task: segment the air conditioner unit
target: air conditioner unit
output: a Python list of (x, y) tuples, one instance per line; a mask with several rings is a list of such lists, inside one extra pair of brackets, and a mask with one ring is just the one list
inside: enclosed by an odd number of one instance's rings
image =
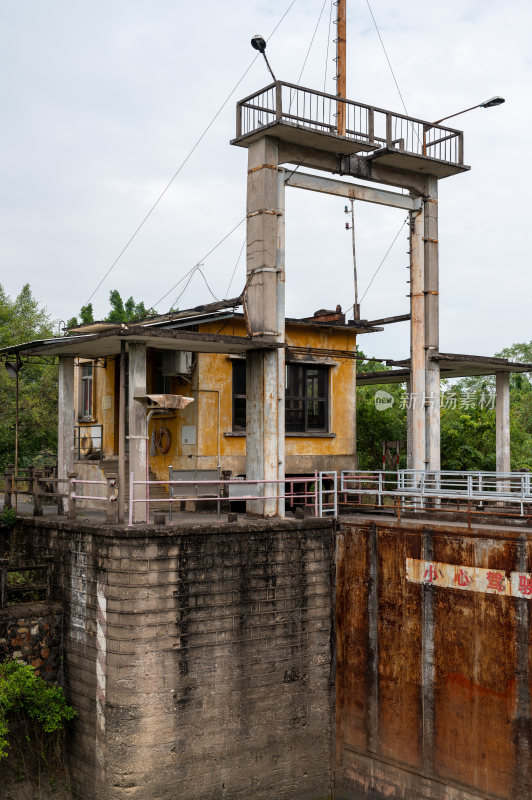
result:
[(192, 369), (193, 353), (188, 351), (164, 351), (162, 359), (162, 370), (163, 376), (169, 377), (183, 375), (190, 375)]

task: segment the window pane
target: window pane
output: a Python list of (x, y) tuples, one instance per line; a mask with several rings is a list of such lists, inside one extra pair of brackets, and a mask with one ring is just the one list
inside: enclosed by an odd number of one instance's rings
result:
[(245, 361), (233, 361), (233, 395), (246, 395), (246, 365)]
[(246, 429), (246, 398), (234, 398), (233, 415), (233, 429)]
[(308, 427), (309, 430), (326, 430), (326, 404), (324, 400), (309, 400), (307, 409)]
[(304, 405), (304, 401), (296, 399), (286, 399), (285, 413), (286, 421), (286, 431), (301, 432), (305, 430)]
[(286, 396), (299, 397), (303, 398), (305, 396), (304, 385), (304, 367), (292, 364), (288, 364), (286, 372)]

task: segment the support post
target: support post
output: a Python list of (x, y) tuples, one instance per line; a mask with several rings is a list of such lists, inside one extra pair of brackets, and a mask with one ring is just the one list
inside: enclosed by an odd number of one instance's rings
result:
[(43, 476), (43, 470), (34, 470), (33, 477), (33, 495), (34, 501), (33, 516), (42, 516), (43, 514), (42, 490), (41, 479)]
[(497, 472), (511, 472), (510, 446), (510, 373), (500, 371), (496, 373), (496, 468)]
[[(337, 97), (346, 98), (346, 0), (338, 0), (337, 5), (337, 35), (336, 40), (337, 46), (336, 50), (337, 80)], [(346, 136), (346, 103), (337, 102), (337, 132), (339, 136)]]
[(440, 470), (440, 365), (432, 357), (439, 352), (439, 256), (438, 233), (438, 186), (436, 178), (431, 177), (427, 179), (427, 191), (423, 199), (424, 215), (424, 276), (425, 348), (426, 441), (426, 466), (429, 471), (436, 472)]
[(9, 465), (4, 474), (5, 485), (4, 486), (4, 509), (12, 509), (12, 496), (14, 485), (14, 469), (12, 465)]
[[(284, 251), (284, 172), (278, 169), (278, 148), (276, 140), (264, 137), (251, 145), (248, 151), (247, 224), (247, 305), (251, 335), (271, 335), (277, 342), (285, 343)], [(247, 353), (246, 361), (247, 429), (246, 449), (247, 453), (246, 473), (249, 480), (282, 480), (284, 476), (284, 435), (285, 373), (284, 348)], [(282, 484), (257, 484), (258, 493), (273, 499), (262, 501), (248, 501), (247, 512), (268, 517), (277, 515), (284, 516), (284, 502), (273, 498), (282, 493)]]
[(113, 473), (109, 473), (107, 476), (107, 495), (106, 518), (106, 522), (111, 523), (116, 523), (117, 519), (117, 474)]
[(77, 473), (71, 471), (68, 475), (68, 483), (67, 514), (67, 518), (70, 520), (76, 520), (76, 500), (74, 496), (72, 496), (76, 494), (76, 485), (72, 483), (72, 480), (78, 478)]
[(126, 451), (125, 425), (126, 411), (126, 354), (125, 350), (126, 344), (122, 339), (119, 362), (119, 401), (118, 414), (119, 418), (118, 429), (118, 508), (117, 510), (118, 523), (123, 524), (125, 520), (126, 473), (125, 467)]
[(406, 393), (407, 433), (407, 469), (413, 469), (412, 465), (413, 461), (412, 456), (413, 423), (412, 410), (412, 383), (409, 378), (406, 382)]
[[(146, 411), (146, 344), (139, 342), (129, 343), (129, 454), (130, 470), (133, 474), (133, 481), (146, 481), (147, 430)], [(146, 522), (147, 503), (137, 502), (133, 504), (132, 522)], [(136, 500), (143, 500), (148, 498), (148, 487), (142, 484), (132, 488)], [(130, 502), (135, 499), (131, 495)]]
[(426, 465), (425, 428), (425, 342), (424, 299), (424, 250), (423, 246), (424, 224), (424, 213), (421, 209), (419, 212), (411, 212), (410, 259), (410, 293), (411, 325), (411, 374), (410, 378), (412, 394), (412, 470), (425, 470)]
[[(58, 412), (58, 462), (57, 475), (58, 479), (66, 478), (68, 473), (73, 471), (74, 455), (74, 417), (75, 413), (74, 394), (74, 358), (60, 355), (59, 360)], [(67, 511), (67, 503), (66, 498), (62, 498), (63, 513)], [(58, 487), (64, 484), (58, 483)]]

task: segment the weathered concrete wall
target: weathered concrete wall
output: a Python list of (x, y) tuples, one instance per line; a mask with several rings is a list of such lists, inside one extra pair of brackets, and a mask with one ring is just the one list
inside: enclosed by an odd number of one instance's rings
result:
[(14, 547), (28, 555), (57, 555), (56, 588), (65, 603), (65, 668), (68, 698), (79, 714), (69, 739), (70, 761), (75, 797), (81, 800), (176, 800), (206, 800), (225, 797), (237, 800), (314, 800), (330, 796), (333, 686), (331, 659), (333, 577), (332, 572), (333, 528), (330, 520), (255, 521), (211, 527), (107, 529), (89, 523), (72, 526), (65, 520), (30, 520), (19, 525)]
[(337, 800), (476, 800), (487, 797), (520, 800), (532, 797), (531, 658), (532, 534), (510, 530), (484, 529), (468, 531), (463, 527), (438, 525), (431, 529), (415, 522), (349, 522), (338, 532), (336, 775)]
[(0, 662), (13, 659), (21, 663), (32, 665), (35, 669), (35, 674), (47, 680), (60, 681), (62, 673), (62, 637), (63, 617), (61, 605), (41, 602), (12, 604), (0, 610)]

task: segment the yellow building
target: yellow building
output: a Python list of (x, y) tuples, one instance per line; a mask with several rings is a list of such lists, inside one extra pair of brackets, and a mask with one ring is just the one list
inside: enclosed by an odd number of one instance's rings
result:
[[(183, 409), (156, 412), (150, 421), (148, 431), (149, 472), (152, 478), (167, 479), (170, 466), (177, 472), (228, 470), (235, 476), (246, 475), (246, 354), (158, 349), (150, 339), (147, 351), (147, 394), (170, 394), (191, 397), (195, 401)], [(317, 470), (336, 470), (354, 468), (356, 445), (355, 423), (356, 335), (364, 325), (347, 324), (339, 307), (333, 312), (319, 311), (311, 319), (286, 319), (286, 406), (285, 471), (287, 476), (308, 475)], [(119, 381), (116, 355), (97, 359), (77, 359), (75, 371), (76, 419), (74, 469), (85, 478), (101, 478), (102, 474), (116, 471), (119, 437), (118, 405)], [(187, 330), (207, 335), (246, 338), (246, 323), (243, 315), (230, 309), (211, 313), (183, 312), (165, 317), (160, 325), (157, 321), (145, 321), (147, 332), (157, 326), (166, 330)], [(77, 335), (114, 327), (109, 323), (75, 329)]]

